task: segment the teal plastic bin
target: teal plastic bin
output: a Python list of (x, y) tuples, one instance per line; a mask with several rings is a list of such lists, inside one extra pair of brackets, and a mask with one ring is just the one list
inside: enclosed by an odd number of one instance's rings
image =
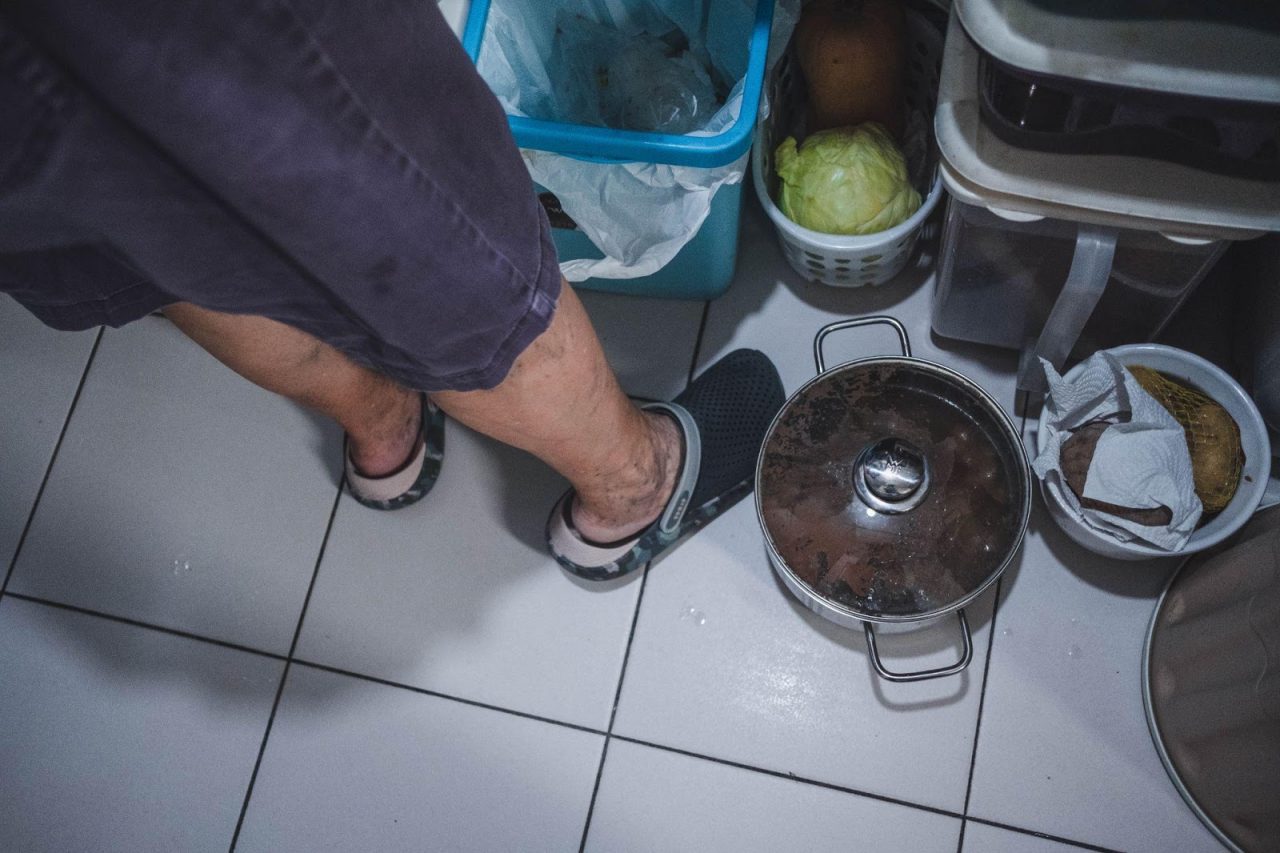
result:
[[(712, 169), (730, 164), (750, 150), (759, 104), (775, 0), (757, 0), (753, 20), (742, 22), (749, 36), (742, 109), (734, 125), (713, 136), (687, 136), (597, 127), (508, 115), (508, 123), (520, 148), (546, 151), (590, 162), (624, 162), (657, 163)], [(705, 300), (721, 295), (732, 281), (736, 262), (743, 182), (719, 187), (706, 218), (695, 237), (662, 269), (648, 276), (628, 279), (593, 278), (577, 283), (577, 287), (646, 296)], [(553, 238), (561, 260), (604, 257), (587, 236), (564, 217), (552, 214)], [(479, 57), (491, 0), (473, 0), (463, 34), (463, 45), (474, 62)], [(549, 193), (543, 193), (544, 204), (553, 212), (557, 202)]]

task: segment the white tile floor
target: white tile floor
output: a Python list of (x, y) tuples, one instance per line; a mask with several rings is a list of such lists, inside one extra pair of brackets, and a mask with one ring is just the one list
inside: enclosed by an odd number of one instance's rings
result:
[[(575, 582), (558, 570), (540, 545), (543, 516), (562, 483), (541, 465), (450, 423), (444, 473), (432, 496), (410, 511), (379, 515), (338, 494), (339, 436), (333, 428), (242, 382), (155, 318), (103, 334), (55, 335), (0, 299), (0, 850), (570, 850), (1065, 851), (1073, 849), (1207, 851), (1221, 849), (1181, 801), (1162, 769), (1143, 722), (1138, 675), (1144, 631), (1170, 564), (1120, 565), (1080, 552), (1038, 511), (1019, 561), (968, 613), (975, 630), (975, 663), (959, 678), (907, 686), (876, 681), (859, 635), (820, 621), (792, 601), (770, 571), (751, 502), (741, 504), (639, 577), (600, 587)], [(638, 396), (669, 396), (699, 367), (735, 346), (757, 346), (775, 359), (790, 390), (811, 376), (810, 337), (828, 319), (889, 311), (908, 323), (916, 352), (969, 374), (1013, 408), (1013, 355), (934, 339), (928, 331), (930, 277), (912, 270), (883, 290), (839, 291), (804, 283), (786, 267), (759, 210), (746, 209), (738, 279), (727, 296), (708, 305), (588, 295), (588, 304), (626, 387)], [(958, 652), (953, 621), (885, 638), (894, 663), (942, 662)], [(889, 336), (873, 330), (832, 339), (832, 358), (889, 349)]]

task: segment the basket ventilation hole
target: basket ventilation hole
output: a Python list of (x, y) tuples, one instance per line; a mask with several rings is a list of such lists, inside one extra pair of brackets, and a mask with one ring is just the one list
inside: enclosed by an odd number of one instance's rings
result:
[(875, 262), (880, 260), (883, 256), (879, 254), (862, 257), (861, 261), (864, 267), (874, 263)]

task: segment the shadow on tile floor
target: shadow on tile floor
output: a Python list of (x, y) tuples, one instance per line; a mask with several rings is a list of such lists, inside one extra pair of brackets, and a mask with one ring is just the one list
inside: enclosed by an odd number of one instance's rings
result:
[[(173, 638), (173, 643), (157, 642), (158, 636), (149, 629), (140, 628), (111, 633), (124, 640), (108, 648), (101, 645), (102, 622), (94, 616), (78, 616), (74, 618), (52, 620), (48, 623), (62, 633), (63, 639), (80, 653), (83, 660), (92, 660), (97, 672), (127, 686), (135, 685), (141, 680), (151, 683), (164, 683), (175, 689), (190, 689), (210, 707), (235, 708), (245, 701), (261, 700), (263, 689), (274, 691), (283, 672), (284, 660), (275, 661), (278, 666), (255, 667), (250, 670), (234, 665), (234, 657), (223, 659), (223, 665), (192, 667), (190, 658), (183, 650), (183, 644), (201, 642), (184, 638)], [(268, 658), (254, 656), (255, 660), (270, 663)]]
[(552, 470), (529, 455), (482, 437), (451, 421), (444, 468), (434, 491), (419, 504), (391, 513), (374, 513), (343, 497), (302, 630), (297, 656), (302, 660), (531, 713), (592, 725), (605, 724), (633, 612), (638, 574), (602, 585), (580, 581), (564, 572), (548, 554), (543, 536), (547, 514), (567, 485)]
[[(813, 308), (836, 315), (855, 316), (890, 312), (929, 280), (938, 238), (923, 239), (908, 267), (888, 284), (877, 287), (844, 288), (830, 286), (806, 280), (794, 271), (783, 256), (774, 227), (755, 201), (744, 207), (738, 275), (723, 300), (730, 301), (736, 314), (742, 319), (761, 313), (765, 303), (776, 287), (786, 287), (799, 301)], [(737, 324), (712, 324), (705, 332), (700, 350), (704, 352), (717, 352), (725, 347)]]
[[(759, 314), (775, 288), (786, 287), (802, 304), (837, 318), (850, 318), (886, 314), (908, 322), (929, 311), (928, 306), (906, 305), (922, 298), (921, 290), (931, 289), (937, 264), (941, 226), (940, 213), (926, 223), (911, 261), (899, 275), (884, 285), (853, 288), (835, 287), (807, 280), (795, 272), (784, 258), (772, 226), (757, 204), (750, 204), (744, 212), (742, 237), (744, 249), (740, 267), (752, 269), (751, 275), (740, 275), (724, 299), (732, 303), (732, 309), (741, 318)], [(1012, 351), (937, 336), (930, 328), (928, 340), (932, 353), (914, 353), (944, 363), (971, 364), (992, 375), (1009, 374), (1017, 363)], [(738, 324), (710, 324), (704, 335), (701, 348), (702, 352), (717, 352), (725, 347)], [(806, 340), (794, 344), (808, 349), (811, 344)], [(911, 341), (918, 351), (921, 341), (916, 337)], [(891, 337), (875, 338), (887, 344)], [(816, 322), (812, 333), (817, 334), (820, 325)], [(895, 347), (884, 354), (897, 354)]]
[[(495, 442), (486, 440), (490, 450), (489, 458), (495, 462), (493, 475), (502, 485), (504, 532), (520, 541), (539, 560), (547, 556), (547, 546), (545, 533), (548, 514), (563, 492), (569, 488), (569, 483), (535, 456)], [(638, 581), (643, 573), (637, 572), (614, 581), (587, 581), (562, 569), (557, 565), (556, 570), (563, 579), (584, 590), (594, 593), (608, 593)]]
[(1121, 561), (1093, 554), (1075, 543), (1064, 533), (1042, 505), (1042, 499), (1038, 493), (1035, 498), (1037, 504), (1032, 516), (1032, 524), (1052, 555), (1054, 562), (1090, 586), (1114, 596), (1133, 599), (1150, 599), (1154, 605), (1155, 598), (1163, 588), (1170, 574), (1177, 568), (1182, 558), (1174, 557), (1135, 561)]
[(342, 430), (334, 428), (331, 422), (324, 416), (301, 407), (297, 407), (314, 428), (308, 442), (319, 465), (329, 476), (333, 486), (337, 488), (343, 475), (345, 445)]

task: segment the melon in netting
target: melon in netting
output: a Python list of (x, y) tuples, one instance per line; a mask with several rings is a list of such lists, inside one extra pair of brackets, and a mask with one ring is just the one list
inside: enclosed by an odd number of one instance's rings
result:
[(1238, 425), (1225, 408), (1203, 393), (1151, 368), (1129, 365), (1128, 370), (1145, 390), (1170, 412), (1183, 428), (1192, 463), (1195, 491), (1201, 501), (1206, 515), (1220, 512), (1227, 507), (1239, 487), (1245, 460)]

